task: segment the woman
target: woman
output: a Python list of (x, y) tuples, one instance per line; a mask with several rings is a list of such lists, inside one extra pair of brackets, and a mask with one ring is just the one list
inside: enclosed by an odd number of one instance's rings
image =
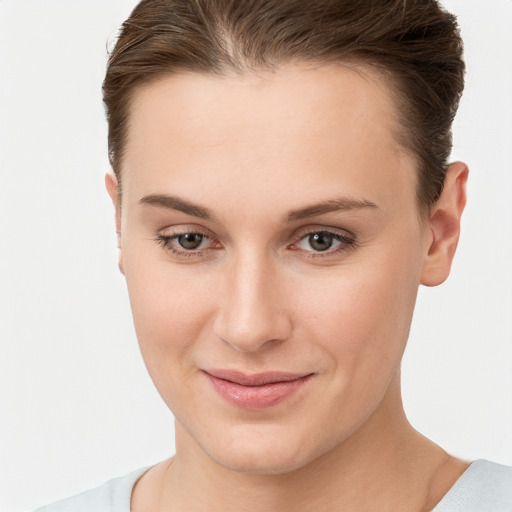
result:
[(106, 187), (115, 207), (120, 269), (126, 277), (137, 334), (144, 360), (158, 391), (176, 418), (176, 453), (173, 458), (42, 510), (185, 511), (223, 510), (414, 510), (457, 511), (512, 510), (512, 469), (485, 461), (468, 462), (455, 458), (416, 432), (406, 419), (401, 400), (400, 369), (419, 285), (435, 286), (447, 279), (458, 240), (468, 171), (464, 163), (446, 163), (451, 149), (451, 125), (463, 87), (462, 45), (454, 18), (432, 1), (274, 2), (183, 1), (143, 0), (126, 21), (110, 60), (103, 90), (109, 124), (109, 151), (114, 174), (106, 177)]

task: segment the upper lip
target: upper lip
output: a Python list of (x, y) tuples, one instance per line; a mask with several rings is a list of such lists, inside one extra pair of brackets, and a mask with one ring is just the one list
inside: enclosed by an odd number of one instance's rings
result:
[(246, 386), (258, 386), (273, 383), (295, 381), (313, 374), (311, 373), (294, 373), (278, 371), (271, 371), (251, 374), (247, 374), (237, 370), (221, 369), (209, 369), (204, 371), (208, 374), (214, 377), (241, 385)]

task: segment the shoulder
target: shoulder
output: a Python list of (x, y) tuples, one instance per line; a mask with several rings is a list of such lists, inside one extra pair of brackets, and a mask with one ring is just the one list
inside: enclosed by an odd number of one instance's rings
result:
[(499, 464), (484, 460), (477, 460), (470, 465), (432, 512), (512, 512), (512, 467)]
[(133, 488), (138, 479), (150, 468), (148, 467), (138, 469), (122, 477), (112, 479), (98, 487), (84, 492), (38, 509), (34, 512), (90, 512), (93, 510), (104, 512), (130, 512), (130, 501)]

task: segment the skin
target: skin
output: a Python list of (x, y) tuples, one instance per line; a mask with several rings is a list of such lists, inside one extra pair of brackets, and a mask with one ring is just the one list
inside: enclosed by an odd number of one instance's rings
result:
[[(176, 456), (152, 468), (138, 482), (132, 498), (132, 510), (262, 510), (268, 511), (345, 510), (431, 510), (467, 466), (415, 432), (404, 415), (400, 391), (400, 368), (419, 284), (435, 286), (447, 278), (457, 243), (465, 199), (466, 165), (457, 162), (449, 168), (442, 196), (426, 218), (421, 218), (416, 200), (417, 177), (414, 158), (396, 142), (399, 128), (389, 85), (371, 69), (294, 64), (267, 71), (219, 77), (184, 72), (160, 79), (137, 90), (131, 106), (128, 142), (122, 166), (123, 194), (120, 202), (116, 180), (109, 174), (105, 182), (115, 206), (121, 269), (126, 277), (138, 339), (147, 368), (163, 399), (176, 417)], [(212, 368), (234, 369), (250, 374), (275, 370), (313, 375), (299, 390), (279, 404), (256, 411), (230, 405), (214, 391), (202, 370)], [(194, 211), (180, 212), (176, 203), (149, 204), (140, 200), (155, 195), (177, 197), (211, 214), (207, 220)], [(314, 250), (310, 233), (331, 232), (340, 237), (327, 251)], [(181, 248), (175, 235), (199, 232), (204, 238), (198, 251)], [(345, 208), (314, 213), (309, 206), (342, 199)]]

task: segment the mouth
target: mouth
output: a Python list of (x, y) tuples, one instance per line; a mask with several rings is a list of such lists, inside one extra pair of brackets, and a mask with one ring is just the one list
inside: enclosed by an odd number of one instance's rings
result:
[(229, 403), (238, 407), (249, 409), (261, 409), (277, 405), (289, 397), (306, 384), (314, 374), (300, 374), (284, 372), (267, 372), (255, 374), (247, 374), (233, 370), (210, 369), (202, 371), (210, 382), (214, 390)]

